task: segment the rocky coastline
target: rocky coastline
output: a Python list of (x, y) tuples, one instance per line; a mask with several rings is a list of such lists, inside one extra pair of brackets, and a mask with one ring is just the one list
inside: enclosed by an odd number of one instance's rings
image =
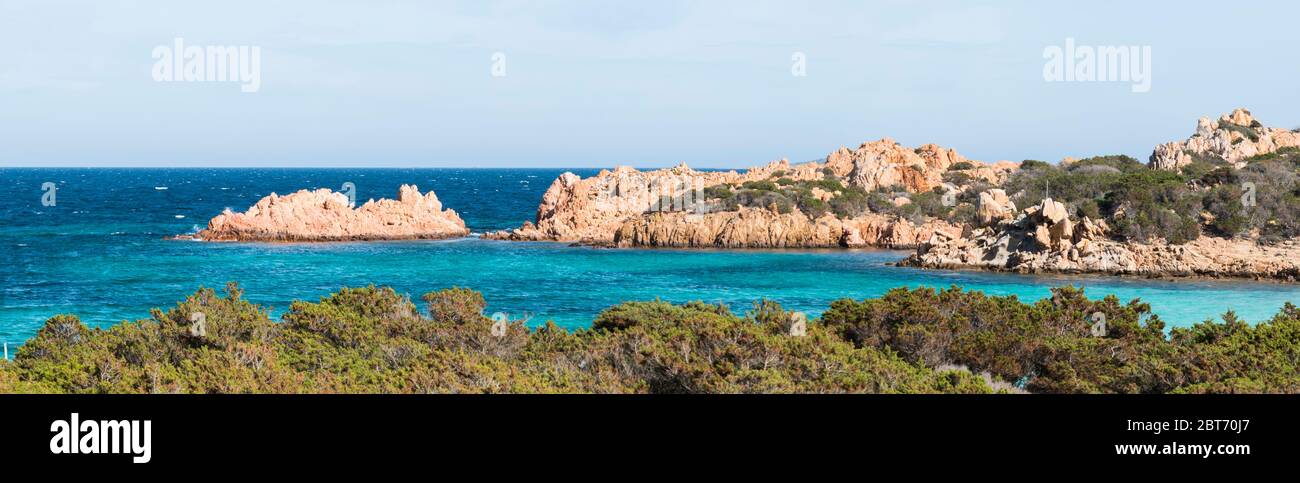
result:
[[(994, 190), (980, 195), (981, 225), (959, 237), (934, 236), (899, 265), (936, 269), (971, 269), (1024, 273), (1096, 274), (1127, 275), (1154, 278), (1223, 278), (1300, 282), (1300, 240), (1292, 236), (1266, 240), (1259, 228), (1239, 227), (1233, 237), (1203, 234), (1177, 244), (1161, 238), (1139, 242), (1109, 236), (1113, 233), (1105, 220), (1071, 219), (1065, 205), (1049, 199), (1018, 214), (1003, 190)], [(1294, 184), (1295, 152), (1300, 143), (1300, 132), (1262, 126), (1246, 109), (1237, 109), (1214, 122), (1202, 117), (1195, 134), (1185, 141), (1162, 144), (1154, 149), (1148, 165), (1152, 170), (1185, 174), (1196, 169), (1209, 172), (1201, 177), (1188, 176), (1186, 191), (1199, 194), (1220, 190), (1227, 199), (1206, 196), (1206, 204), (1228, 205), (1230, 213), (1244, 223), (1255, 217), (1264, 228), (1275, 228), (1286, 210), (1256, 208), (1256, 191), (1266, 182), (1280, 186), (1270, 195), (1278, 205), (1296, 207), (1284, 197), (1297, 188)], [(1201, 230), (1224, 229), (1215, 222), (1224, 217), (1201, 210), (1194, 220)], [(1284, 162), (1282, 171), (1259, 170), (1253, 179), (1239, 174), (1255, 163)], [(1134, 218), (1132, 206), (1123, 205), (1116, 212), (1116, 217)], [(1232, 181), (1250, 185), (1249, 189), (1238, 189)], [(1246, 213), (1247, 207), (1264, 213)], [(1219, 186), (1206, 186), (1217, 181)]]
[(1029, 274), (1100, 274), (1138, 276), (1152, 278), (1230, 278), (1294, 282), (1300, 279), (1300, 243), (1288, 241), (1275, 245), (1261, 245), (1256, 240), (1203, 237), (1181, 245), (1160, 242), (1141, 244), (1116, 242), (1105, 237), (1109, 229), (1104, 221), (1086, 218), (1076, 221), (1070, 219), (1061, 203), (1048, 199), (1043, 204), (1024, 211), (1012, 220), (1005, 220), (995, 226), (977, 229), (965, 237), (948, 237), (938, 234), (898, 265), (934, 269), (972, 269)]
[(694, 248), (870, 248), (913, 249), (940, 232), (954, 237), (961, 233), (961, 227), (941, 220), (931, 220), (919, 225), (904, 219), (874, 214), (843, 220), (829, 214), (813, 219), (797, 211), (784, 214), (764, 208), (742, 208), (735, 212), (724, 212), (705, 215), (692, 215), (684, 213), (657, 213), (625, 220), (615, 233), (611, 246), (623, 248), (639, 247)]
[(1205, 117), (1199, 119), (1194, 135), (1185, 140), (1166, 143), (1157, 146), (1150, 157), (1150, 166), (1155, 169), (1176, 170), (1193, 163), (1197, 159), (1208, 157), (1225, 160), (1237, 167), (1244, 167), (1250, 158), (1276, 152), (1283, 149), (1300, 147), (1300, 132), (1265, 126), (1253, 117), (1249, 109), (1239, 108), (1215, 120)]
[[(585, 179), (567, 172), (555, 179), (541, 198), (535, 219), (515, 229), (482, 234), (485, 239), (512, 241), (546, 241), (619, 248), (720, 248), (743, 249), (859, 248), (915, 249), (900, 265), (934, 269), (973, 269), (1022, 273), (1106, 274), (1169, 278), (1200, 277), (1300, 281), (1300, 237), (1265, 233), (1279, 224), (1277, 211), (1255, 216), (1253, 228), (1222, 214), (1222, 199), (1237, 195), (1228, 182), (1246, 176), (1256, 163), (1300, 163), (1300, 158), (1275, 158), (1300, 154), (1300, 132), (1265, 127), (1243, 108), (1212, 121), (1202, 117), (1191, 139), (1157, 145), (1146, 165), (1125, 156), (1107, 156), (1049, 164), (1037, 161), (984, 163), (931, 143), (911, 149), (887, 138), (835, 150), (819, 161), (795, 164), (784, 159), (743, 171), (699, 171), (684, 164), (648, 172), (622, 166)], [(354, 210), (344, 195), (326, 189), (265, 197), (243, 214), (227, 211), (212, 219), (205, 230), (183, 238), (211, 241), (271, 241), (298, 242), (434, 239), (467, 236), (469, 232), (455, 210), (444, 209), (434, 193), (421, 194), (415, 186), (402, 186), (396, 200), (372, 200)], [(1204, 205), (1180, 217), (1170, 206), (1156, 206), (1143, 199), (1116, 199), (1110, 190), (1058, 200), (1036, 194), (1037, 180), (1050, 192), (1052, 176), (1060, 180), (1106, 181), (1112, 189), (1162, 190), (1162, 198), (1204, 197)], [(1272, 198), (1287, 197), (1284, 185)], [(1208, 197), (1215, 189), (1230, 195)]]
[(370, 200), (358, 208), (351, 207), (347, 195), (326, 189), (304, 190), (282, 196), (273, 193), (263, 198), (245, 212), (226, 211), (210, 220), (206, 228), (193, 235), (186, 235), (178, 238), (218, 242), (318, 242), (444, 239), (464, 236), (469, 234), (464, 222), (454, 210), (444, 208), (433, 191), (422, 195), (415, 185), (402, 185), (396, 199)]
[[(916, 248), (938, 231), (961, 233), (960, 225), (922, 215), (910, 218), (866, 211), (851, 214), (807, 213), (799, 207), (757, 206), (730, 206), (711, 195), (716, 187), (728, 192), (763, 183), (839, 185), (840, 191), (814, 186), (806, 192), (821, 203), (833, 203), (848, 188), (871, 191), (893, 188), (901, 194), (931, 192), (938, 189), (957, 189), (943, 181), (943, 172), (960, 163), (973, 178), (994, 181), (1004, 180), (1019, 164), (1003, 162), (989, 164), (967, 159), (954, 151), (931, 144), (910, 150), (887, 138), (851, 149), (842, 148), (829, 154), (825, 160), (793, 165), (785, 159), (742, 172), (697, 171), (685, 166), (645, 172), (624, 166), (584, 179), (567, 172), (555, 180), (544, 195), (534, 220), (516, 229), (484, 234), (484, 238), (517, 241), (553, 241), (616, 247), (806, 248), (847, 247)], [(904, 196), (895, 196), (894, 204), (911, 202)]]
[[(610, 247), (735, 248), (852, 248), (869, 247), (917, 250), (898, 265), (937, 269), (971, 269), (1024, 273), (1103, 274), (1166, 278), (1233, 278), (1300, 281), (1300, 245), (1295, 238), (1265, 241), (1257, 230), (1232, 236), (1197, 235), (1175, 242), (1158, 237), (1133, 241), (1112, 229), (1106, 216), (1079, 216), (1082, 208), (1071, 201), (1036, 200), (1022, 211), (1015, 204), (1028, 198), (1023, 191), (1009, 192), (1003, 186), (1022, 168), (1019, 162), (983, 163), (930, 143), (910, 150), (888, 138), (834, 151), (820, 161), (793, 165), (785, 159), (743, 172), (699, 172), (683, 165), (670, 169), (644, 172), (622, 166), (585, 179), (566, 172), (545, 193), (535, 220), (517, 229), (485, 234), (490, 240), (555, 241)], [(1213, 121), (1203, 117), (1191, 139), (1157, 145), (1147, 166), (1154, 172), (1199, 169), (1243, 169), (1256, 160), (1300, 147), (1300, 132), (1264, 127), (1248, 110), (1238, 109)], [(966, 219), (940, 216), (905, 216), (872, 210), (854, 214), (813, 213), (771, 205), (727, 206), (716, 199), (714, 187), (737, 190), (774, 180), (784, 186), (822, 183), (831, 179), (855, 190), (878, 193), (893, 191), (891, 203), (902, 208), (930, 193), (948, 193), (962, 197), (950, 213), (975, 212)], [(707, 186), (700, 204), (683, 203), (673, 210), (655, 204), (661, 196), (678, 197)], [(1058, 165), (1061, 169), (1077, 168), (1105, 174), (1119, 171), (1111, 166), (1073, 166), (1075, 159), (1067, 158)], [(829, 203), (846, 193), (812, 187), (810, 194)], [(1208, 228), (1215, 216), (1202, 212), (1200, 222)], [(1195, 190), (1208, 190), (1198, 178), (1188, 182)], [(1126, 216), (1122, 207), (1114, 216)]]

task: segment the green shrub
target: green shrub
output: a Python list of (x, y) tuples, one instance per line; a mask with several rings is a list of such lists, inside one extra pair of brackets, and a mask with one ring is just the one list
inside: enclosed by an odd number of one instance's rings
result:
[(704, 197), (708, 200), (714, 200), (729, 201), (735, 196), (730, 185), (723, 184), (707, 187), (704, 190)]
[(777, 191), (745, 189), (736, 193), (733, 199), (737, 205), (742, 206), (765, 208), (775, 206), (778, 212), (783, 214), (791, 212), (795, 206), (795, 202), (782, 193)]
[(1048, 163), (1042, 161), (1036, 160), (1023, 160), (1020, 166), (1020, 170), (1031, 170), (1049, 168), (1055, 167)]
[(832, 178), (824, 178), (811, 183), (810, 183), (809, 187), (817, 187), (828, 192), (842, 192), (846, 190), (846, 188), (840, 180)]
[(680, 309), (670, 303), (659, 300), (649, 302), (627, 302), (605, 309), (593, 320), (592, 329), (600, 331), (623, 330), (637, 325), (643, 322), (668, 319)]
[[(1253, 142), (1258, 142), (1260, 138), (1258, 134), (1254, 130), (1247, 126), (1242, 126), (1230, 123), (1222, 122), (1217, 127), (1241, 134), (1244, 139), (1248, 139)], [(1241, 139), (1235, 140), (1234, 144), (1241, 142)]]
[(1076, 207), (1081, 204), (1096, 203), (1112, 191), (1123, 174), (1115, 172), (1118, 168), (1100, 163), (1087, 163), (1080, 166), (1077, 162), (1068, 169), (1049, 165), (1018, 171), (1010, 177), (1003, 187), (1013, 198), (1017, 205), (1022, 208), (1040, 204), (1044, 198), (1050, 197), (1055, 200), (1065, 203), (1068, 207)]
[[(1300, 351), (1300, 311), (1289, 305), (1271, 321), (1251, 327), (1226, 314), (1222, 325), (1207, 322), (1188, 329), (1173, 329), (1166, 339), (1163, 324), (1143, 302), (1120, 303), (1113, 297), (1091, 302), (1076, 288), (1053, 289), (1053, 297), (1025, 305), (1014, 297), (991, 297), (954, 288), (940, 291), (895, 289), (878, 299), (836, 301), (822, 317), (821, 322), (858, 346), (894, 350), (907, 360), (934, 367), (955, 363), (1019, 384), (1033, 392), (1067, 393), (1092, 392), (1150, 393), (1173, 392), (1219, 392), (1245, 389), (1254, 392), (1294, 392), (1300, 389), (1300, 373), (1296, 372)], [(1104, 313), (1108, 331), (1102, 338), (1090, 334), (1092, 313)]]
[(830, 205), (827, 203), (813, 196), (809, 193), (803, 193), (797, 200), (797, 205), (800, 211), (812, 219), (816, 219), (830, 212)]
[(975, 166), (970, 162), (966, 161), (961, 161), (953, 164), (949, 166), (948, 171), (960, 171), (974, 169)]
[[(1082, 392), (1299, 392), (1300, 384), (1300, 310), (1289, 304), (1271, 320), (1251, 327), (1228, 313), (1221, 323), (1208, 322), (1164, 333), (1164, 325), (1144, 303), (1086, 299), (1081, 289), (1055, 289), (1051, 298), (1026, 305), (1014, 297), (990, 297), (978, 292), (894, 289), (879, 299), (835, 301), (819, 320), (808, 321), (804, 337), (789, 334), (792, 315), (774, 301), (762, 300), (742, 319), (724, 306), (703, 303), (629, 302), (610, 307), (597, 317), (591, 330), (566, 331), (548, 323), (532, 331), (516, 320), (496, 335), (486, 318), (424, 318), (407, 297), (387, 288), (344, 289), (317, 302), (295, 301), (277, 325), (262, 308), (245, 302), (232, 284), (223, 298), (204, 288), (166, 312), (155, 309), (151, 318), (100, 329), (87, 327), (71, 314), (51, 317), (34, 338), (20, 348), (14, 361), (0, 361), (0, 392), (153, 393), (287, 393), (502, 392), (685, 393), (822, 392), (989, 393), (989, 381), (1013, 382), (1033, 392), (1069, 393)], [(1109, 331), (1102, 337), (1092, 337), (1089, 322), (1093, 313), (1105, 314)], [(207, 334), (193, 335), (188, 328), (194, 312), (206, 313)], [(482, 298), (462, 288), (434, 293), (472, 303)]]
[(944, 173), (942, 176), (944, 182), (959, 186), (965, 185), (975, 180), (969, 174), (959, 171), (951, 171), (951, 170)]
[(812, 190), (816, 187), (828, 192), (843, 192), (847, 190), (838, 179), (803, 180), (797, 181), (788, 178), (781, 178), (774, 183), (770, 181), (751, 181), (742, 184), (742, 190), (732, 193), (728, 185), (721, 185), (705, 188), (705, 199), (717, 200), (717, 204), (722, 210), (735, 211), (741, 207), (768, 208), (775, 204), (779, 213), (789, 213), (796, 209), (808, 216), (815, 219), (833, 210), (833, 206), (813, 195)]
[(469, 289), (454, 287), (440, 291), (426, 293), (423, 298), (429, 305), (429, 313), (434, 320), (447, 323), (462, 324), (480, 320), (483, 316), (483, 312), (486, 307), (486, 302), (481, 293)]
[(1092, 166), (1102, 166), (1116, 169), (1121, 172), (1127, 173), (1144, 171), (1148, 169), (1146, 165), (1136, 159), (1126, 155), (1107, 155), (1105, 156), (1097, 156), (1081, 159), (1071, 163), (1070, 169), (1075, 170), (1085, 168)]
[(1046, 196), (1066, 204), (1068, 210), (1076, 215), (1108, 219), (1114, 229), (1112, 236), (1125, 241), (1146, 242), (1161, 238), (1177, 245), (1200, 237), (1200, 214), (1203, 194), (1188, 186), (1188, 177), (1180, 173), (1150, 169), (1133, 158), (1125, 156), (1104, 156), (1084, 159), (1071, 164), (1066, 169), (1050, 166), (1018, 171), (1007, 181), (1005, 188), (1020, 207), (1039, 205)]
[(917, 193), (911, 196), (911, 203), (902, 208), (907, 209), (910, 207), (919, 211), (919, 214), (927, 217), (946, 218), (947, 219), (952, 207), (945, 205), (943, 199), (946, 193), (944, 189), (940, 187), (927, 192)]
[(1211, 230), (1217, 235), (1230, 238), (1245, 232), (1249, 227), (1249, 220), (1244, 214), (1244, 208), (1241, 202), (1242, 193), (1240, 188), (1234, 185), (1223, 184), (1212, 188), (1202, 200), (1205, 210), (1212, 215), (1213, 220), (1210, 224)]
[(867, 192), (858, 187), (854, 186), (848, 188), (839, 195), (831, 199), (829, 203), (831, 211), (839, 217), (844, 218), (852, 218), (871, 211), (870, 201)]

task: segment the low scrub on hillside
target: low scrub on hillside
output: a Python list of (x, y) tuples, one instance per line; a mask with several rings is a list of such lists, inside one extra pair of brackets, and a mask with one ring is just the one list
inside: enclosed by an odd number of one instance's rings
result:
[[(887, 351), (857, 347), (813, 323), (802, 337), (788, 335), (792, 316), (773, 303), (763, 304), (753, 316), (735, 316), (726, 307), (700, 303), (632, 302), (612, 307), (599, 315), (591, 330), (567, 331), (550, 324), (531, 330), (518, 320), (493, 329), (494, 321), (483, 316), (483, 297), (472, 290), (452, 289), (428, 294), (429, 311), (422, 314), (408, 298), (386, 288), (344, 289), (317, 302), (294, 301), (280, 323), (270, 320), (265, 309), (245, 301), (239, 289), (231, 284), (223, 296), (203, 288), (168, 311), (154, 310), (150, 319), (123, 323), (107, 329), (88, 328), (72, 315), (56, 315), (18, 351), (15, 361), (0, 364), (0, 392), (135, 393), (550, 393), (735, 393), (760, 392), (977, 393), (991, 391), (984, 379), (961, 370), (935, 370), (907, 362)], [(197, 335), (191, 329), (195, 313), (203, 313), (205, 332)]]
[(1300, 148), (1290, 147), (1251, 157), (1241, 167), (1211, 156), (1192, 156), (1192, 162), (1176, 171), (1154, 169), (1126, 155), (1097, 156), (1059, 165), (1029, 159), (999, 185), (969, 174), (975, 165), (968, 161), (955, 163), (942, 175), (945, 185), (912, 194), (900, 186), (882, 187), (870, 191), (845, 182), (828, 169), (818, 180), (795, 180), (778, 171), (768, 179), (706, 187), (704, 194), (716, 210), (734, 211), (742, 207), (773, 209), (783, 214), (797, 210), (815, 219), (830, 213), (844, 220), (872, 212), (896, 216), (919, 224), (935, 218), (958, 224), (975, 225), (978, 219), (979, 193), (996, 188), (1005, 190), (1020, 210), (1040, 204), (1046, 197), (1064, 203), (1072, 217), (1108, 221), (1111, 237), (1122, 242), (1148, 243), (1160, 240), (1181, 245), (1204, 236), (1253, 239), (1266, 244), (1300, 237)]
[[(910, 361), (933, 367), (954, 363), (1013, 382), (1033, 393), (1300, 392), (1300, 310), (1289, 304), (1271, 320), (1252, 326), (1242, 322), (1229, 312), (1222, 323), (1209, 322), (1168, 330), (1147, 304), (1135, 300), (1125, 304), (1112, 296), (1099, 300), (1086, 299), (1081, 288), (1054, 288), (1052, 297), (1028, 305), (1012, 297), (992, 297), (962, 290), (896, 289), (877, 299), (836, 301), (822, 317), (821, 324), (860, 347), (889, 348)], [(1106, 325), (1100, 336), (1092, 333), (1097, 319)]]
[[(10, 361), (0, 362), (0, 392), (103, 393), (872, 393), (1097, 392), (1300, 392), (1300, 311), (1289, 305), (1272, 320), (1252, 327), (1227, 314), (1224, 323), (1206, 323), (1165, 333), (1163, 324), (1144, 303), (1086, 299), (1080, 289), (1058, 289), (1051, 298), (1033, 304), (961, 290), (897, 289), (878, 299), (836, 301), (821, 319), (806, 322), (771, 301), (760, 301), (744, 315), (733, 314), (728, 307), (695, 302), (678, 305), (662, 301), (628, 302), (608, 308), (595, 319), (590, 330), (565, 331), (550, 323), (530, 329), (521, 320), (496, 322), (483, 316), (483, 295), (463, 288), (426, 293), (427, 310), (422, 312), (410, 299), (387, 288), (343, 289), (317, 302), (295, 301), (277, 324), (264, 308), (245, 301), (239, 288), (229, 284), (224, 295), (204, 288), (167, 311), (155, 309), (150, 318), (102, 329), (85, 327), (74, 315), (55, 315)], [(1103, 313), (1109, 326), (1102, 337), (1091, 332), (1094, 313)]]
[(1178, 245), (1205, 235), (1225, 237), (1257, 235), (1265, 242), (1300, 236), (1300, 154), (1291, 149), (1256, 157), (1240, 170), (1222, 161), (1199, 160), (1177, 172), (1150, 169), (1135, 159), (1124, 156), (1109, 156), (1080, 160), (1063, 167), (1043, 163), (1018, 171), (1004, 186), (1019, 206), (1033, 206), (1046, 197), (1065, 203), (1072, 215), (1107, 219), (1115, 230), (1113, 235), (1122, 241), (1145, 242), (1162, 239)]
[(826, 193), (842, 193), (851, 190), (833, 177), (829, 177), (814, 181), (795, 181), (789, 178), (780, 177), (774, 180), (748, 181), (737, 187), (722, 185), (707, 187), (704, 191), (705, 198), (712, 201), (720, 210), (737, 211), (741, 206), (759, 208), (774, 208), (781, 213), (789, 213), (796, 209), (814, 219), (833, 211), (837, 214), (844, 215), (841, 211), (835, 210), (832, 205), (815, 195), (813, 190), (817, 189)]
[[(953, 206), (946, 205), (943, 201), (945, 190), (941, 187), (923, 193), (910, 193), (901, 187), (888, 187), (869, 192), (857, 186), (847, 185), (833, 175), (814, 181), (805, 180), (797, 181), (787, 178), (746, 182), (736, 187), (726, 184), (707, 187), (703, 194), (718, 210), (735, 211), (742, 207), (775, 209), (780, 213), (789, 213), (796, 209), (814, 220), (829, 213), (847, 220), (870, 212), (898, 216), (920, 224), (929, 218), (941, 218), (958, 223), (974, 221), (976, 214), (973, 203), (977, 198), (977, 191), (969, 190), (958, 195)], [(966, 184), (976, 183), (986, 187), (982, 181), (967, 179)], [(824, 197), (819, 197), (814, 189), (821, 191)], [(906, 199), (904, 203), (896, 203), (895, 199)]]

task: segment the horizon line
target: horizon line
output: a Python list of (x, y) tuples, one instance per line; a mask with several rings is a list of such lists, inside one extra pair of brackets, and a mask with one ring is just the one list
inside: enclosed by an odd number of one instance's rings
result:
[[(631, 165), (585, 166), (547, 166), (535, 167), (513, 166), (361, 166), (341, 166), (333, 165), (321, 166), (277, 165), (263, 166), (242, 165), (234, 166), (207, 166), (203, 165), (187, 166), (116, 165), (88, 166), (82, 165), (33, 166), (29, 165), (0, 165), (0, 169), (457, 169), (480, 170), (509, 170), (532, 169), (544, 170), (567, 169), (614, 169), (625, 166), (640, 170), (648, 170), (669, 169), (676, 166), (646, 167)], [(738, 168), (730, 167), (723, 168), (705, 167), (693, 167), (688, 165), (693, 170), (728, 170), (745, 171), (755, 167)], [(805, 164), (801, 162), (790, 165)]]

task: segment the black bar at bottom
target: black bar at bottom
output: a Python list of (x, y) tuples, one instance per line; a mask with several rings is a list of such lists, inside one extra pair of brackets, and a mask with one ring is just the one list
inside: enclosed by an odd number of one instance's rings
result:
[[(213, 396), (55, 396), (21, 395), (0, 397), (8, 421), (0, 449), (11, 464), (93, 470), (105, 468), (151, 472), (162, 469), (266, 467), (325, 473), (338, 468), (469, 467), (506, 459), (514, 465), (602, 458), (606, 464), (642, 466), (655, 454), (654, 472), (689, 459), (691, 465), (744, 461), (751, 465), (793, 461), (896, 465), (908, 461), (1001, 465), (1016, 461), (1050, 465), (1083, 465), (1095, 469), (1114, 464), (1191, 468), (1289, 462), (1298, 454), (1292, 436), (1300, 428), (1297, 396), (884, 396), (389, 396), (383, 395)], [(150, 420), (150, 461), (134, 464), (132, 454), (53, 454), (54, 421), (68, 421), (74, 412), (80, 421)], [(1120, 455), (1118, 445), (1152, 445), (1155, 455)], [(1124, 451), (1144, 451), (1147, 447), (1125, 446)], [(1191, 452), (1213, 447), (1209, 456)], [(668, 452), (686, 460), (661, 457)]]

